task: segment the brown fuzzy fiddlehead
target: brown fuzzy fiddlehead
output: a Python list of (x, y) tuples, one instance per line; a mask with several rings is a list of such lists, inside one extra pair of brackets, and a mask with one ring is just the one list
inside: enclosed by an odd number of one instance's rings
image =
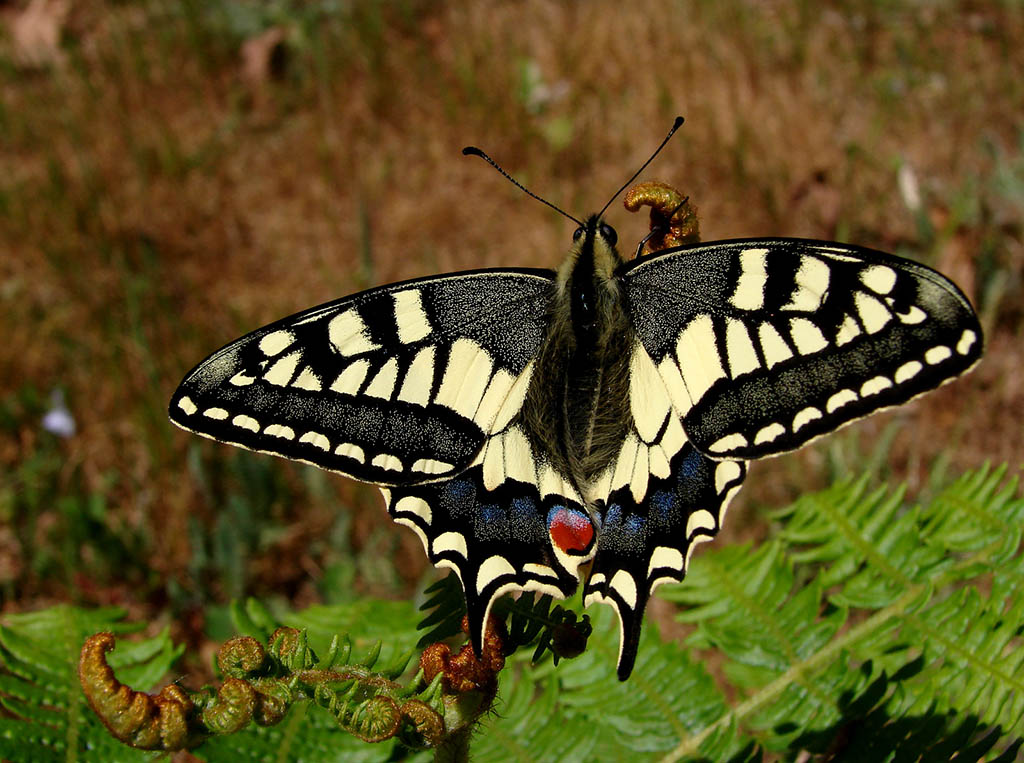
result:
[[(307, 643), (305, 631), (279, 627), (266, 646), (249, 636), (228, 640), (218, 652), (218, 666), (225, 678), (221, 686), (189, 691), (173, 683), (153, 696), (119, 683), (105, 657), (116, 645), (114, 636), (107, 632), (91, 636), (83, 646), (79, 666), (80, 681), (91, 707), (116, 739), (138, 749), (173, 751), (196, 747), (210, 736), (240, 732), (251, 723), (267, 726), (280, 722), (295, 701), (313, 701), (332, 714), (341, 728), (367, 742), (377, 742), (399, 736), (412, 747), (444, 746), (490, 707), (497, 685), (496, 675), (505, 662), (500, 632), (490, 630), (482, 663), (476, 661), (468, 647), (453, 658), (444, 644), (427, 648), (424, 668), (407, 687), (392, 680), (403, 672), (409, 656), (381, 672), (372, 671), (381, 647), (376, 645), (362, 663), (331, 667), (339, 659), (347, 661), (352, 649), (348, 642), (343, 649), (336, 638), (326, 660), (320, 661)], [(438, 666), (431, 672), (426, 665)]]
[(168, 686), (155, 696), (136, 691), (118, 682), (106, 660), (106, 654), (115, 647), (114, 634), (105, 632), (91, 636), (84, 645), (80, 657), (79, 676), (89, 704), (114, 737), (128, 745), (144, 750), (161, 750), (182, 749), (192, 746), (201, 740), (190, 731), (195, 714), (195, 706), (185, 691), (175, 685)]
[(696, 209), (683, 194), (668, 184), (657, 181), (650, 181), (634, 185), (626, 194), (623, 202), (626, 209), (634, 213), (644, 206), (650, 206), (650, 221), (652, 236), (647, 239), (641, 254), (648, 254), (668, 248), (701, 241)]

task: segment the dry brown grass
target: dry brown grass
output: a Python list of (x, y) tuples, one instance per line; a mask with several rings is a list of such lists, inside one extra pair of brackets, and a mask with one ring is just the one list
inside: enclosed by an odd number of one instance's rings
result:
[[(222, 508), (216, 497), (246, 492), (219, 446), (202, 444), (197, 459), (216, 473), (212, 493), (185, 464), (195, 440), (167, 424), (163, 408), (186, 369), (222, 343), (276, 317), (375, 284), (441, 271), (499, 265), (554, 266), (567, 246), (572, 226), (515, 191), (481, 163), (458, 155), (467, 142), (482, 146), (529, 186), (579, 216), (599, 207), (656, 145), (678, 112), (688, 123), (647, 175), (672, 182), (695, 199), (705, 239), (766, 235), (833, 238), (911, 254), (953, 273), (980, 306), (989, 334), (988, 359), (972, 375), (912, 405), (803, 452), (757, 466), (729, 530), (734, 539), (766, 532), (751, 505), (782, 502), (847, 470), (858, 471), (884, 432), (896, 431), (875, 472), (926, 488), (936, 462), (949, 475), (987, 460), (1021, 462), (1021, 382), (1024, 162), (1020, 154), (1024, 89), (1011, 57), (1024, 47), (1021, 13), (1002, 3), (947, 3), (942, 8), (783, 3), (523, 2), (358, 4), (348, 17), (285, 25), (283, 74), (242, 77), (241, 35), (187, 3), (110, 4), (94, 0), (77, 4), (64, 26), (64, 63), (30, 71), (0, 52), (0, 234), (4, 339), (0, 349), (0, 394), (4, 401), (0, 494), (12, 531), (0, 535), (0, 580), (10, 609), (61, 598), (130, 604), (144, 614), (164, 607), (167, 579), (215, 598), (227, 594), (217, 581), (196, 580), (195, 550), (190, 520), (209, 530)], [(83, 588), (81, 578), (46, 579), (33, 555), (62, 536), (57, 509), (41, 505), (30, 535), (13, 512), (23, 505), (25, 464), (42, 449), (38, 404), (56, 387), (65, 388), (80, 434), (55, 445), (61, 467), (46, 474), (60, 494), (76, 490), (105, 496), (108, 523), (136, 532), (147, 572), (134, 570), (128, 588), (112, 568)], [(301, 469), (275, 467), (282, 487), (263, 517), (277, 530), (246, 562), (247, 589), (311, 599), (310, 579), (340, 553), (325, 542), (341, 506), (354, 517), (347, 538), (357, 551), (387, 522), (372, 491), (341, 484), (310, 493)], [(897, 169), (905, 161), (919, 178), (925, 206), (915, 218), (897, 192)], [(417, 579), (423, 565), (410, 535), (390, 547), (405, 582)], [(615, 208), (608, 214), (624, 242), (639, 238), (645, 222)], [(533, 71), (554, 96), (524, 82), (524, 71)]]

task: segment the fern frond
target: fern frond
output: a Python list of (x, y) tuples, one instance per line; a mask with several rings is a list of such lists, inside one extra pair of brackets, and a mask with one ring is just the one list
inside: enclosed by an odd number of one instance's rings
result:
[(424, 593), (429, 597), (421, 606), (419, 610), (430, 613), (416, 626), (420, 631), (429, 628), (420, 638), (417, 645), (421, 648), (454, 636), (461, 632), (461, 622), (466, 613), (465, 598), (461, 584), (457, 576), (451, 573), (427, 588)]
[[(665, 597), (689, 607), (680, 619), (698, 626), (690, 641), (692, 646), (717, 649), (726, 656), (725, 675), (748, 696), (700, 735), (734, 724), (769, 751), (797, 750), (810, 739), (839, 734), (845, 724), (866, 720), (849, 714), (882, 688), (864, 712), (891, 730), (919, 723), (933, 727), (935, 743), (952, 743), (970, 729), (963, 745), (989, 738), (1011, 746), (1024, 734), (1024, 679), (1018, 674), (1024, 655), (1019, 636), (1024, 626), (1024, 562), (1018, 550), (1024, 508), (1015, 480), (1005, 481), (1005, 471), (984, 469), (960, 479), (925, 507), (905, 507), (902, 492), (867, 491), (864, 483), (843, 484), (802, 499), (774, 516), (787, 522), (777, 539), (754, 551), (744, 548), (712, 550), (696, 559), (686, 580), (663, 591)], [(693, 741), (680, 744), (673, 756), (684, 757), (694, 751)], [(802, 562), (801, 575), (793, 574), (796, 561)]]
[[(316, 605), (300, 612), (286, 612), (274, 615), (256, 599), (233, 605), (232, 612), (238, 631), (268, 640), (271, 631), (283, 625), (305, 632), (313, 653), (325, 655), (317, 665), (326, 672), (355, 662), (384, 662), (387, 666), (380, 674), (386, 680), (397, 680), (397, 663), (405, 664), (410, 653), (399, 654), (398, 644), (405, 644), (413, 631), (413, 612), (408, 603), (371, 600), (354, 600), (328, 606)], [(428, 761), (434, 756), (429, 752), (416, 752), (405, 746), (397, 736), (371, 744), (340, 730), (336, 693), (328, 692), (309, 702), (296, 702), (281, 722), (274, 725), (251, 724), (241, 733), (212, 736), (190, 753), (198, 759), (215, 763), (234, 761), (257, 763), (268, 760), (310, 760), (327, 763), (382, 763), (389, 760)], [(353, 633), (354, 638), (337, 636), (343, 632)], [(334, 711), (330, 707), (333, 694), (336, 701)], [(361, 661), (357, 659), (359, 654), (366, 654)]]
[(922, 531), (924, 539), (958, 553), (973, 552), (990, 549), (979, 561), (998, 570), (1019, 551), (1024, 520), (1024, 501), (1020, 500), (1020, 485), (1017, 477), (1006, 479), (1006, 465), (996, 469), (986, 468), (964, 475), (935, 498), (922, 512)]

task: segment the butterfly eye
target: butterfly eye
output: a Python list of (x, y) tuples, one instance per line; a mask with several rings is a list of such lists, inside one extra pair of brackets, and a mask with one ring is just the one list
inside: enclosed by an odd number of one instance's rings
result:
[(572, 237), (574, 241), (579, 241), (582, 236), (584, 235), (585, 231), (583, 227), (578, 227), (574, 232)]
[(600, 231), (601, 236), (606, 240), (609, 245), (614, 246), (617, 241), (617, 233), (612, 227), (606, 224), (601, 224)]

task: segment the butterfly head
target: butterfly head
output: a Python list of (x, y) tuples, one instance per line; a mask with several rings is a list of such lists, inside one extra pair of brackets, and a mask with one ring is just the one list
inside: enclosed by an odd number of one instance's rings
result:
[(596, 215), (592, 215), (585, 223), (577, 228), (573, 234), (573, 242), (579, 243), (589, 237), (594, 238), (599, 238), (609, 246), (614, 247), (617, 242), (617, 231)]
[(566, 276), (577, 279), (581, 277), (595, 277), (599, 280), (606, 280), (612, 278), (617, 267), (623, 262), (616, 248), (617, 240), (617, 231), (597, 215), (592, 215), (573, 232), (573, 243), (566, 264), (568, 268), (563, 267)]
[(559, 291), (571, 309), (571, 320), (578, 329), (589, 330), (595, 326), (599, 315), (617, 298), (616, 271), (624, 263), (616, 248), (617, 231), (594, 214), (575, 230), (571, 248), (559, 271)]

